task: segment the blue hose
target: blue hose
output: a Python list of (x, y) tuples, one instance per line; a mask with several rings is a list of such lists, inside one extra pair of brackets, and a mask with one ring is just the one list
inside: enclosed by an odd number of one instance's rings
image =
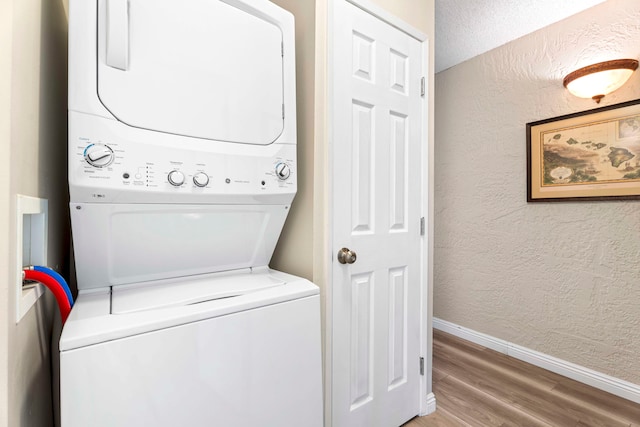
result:
[(46, 267), (40, 266), (33, 266), (33, 269), (49, 275), (55, 279), (60, 285), (64, 290), (70, 305), (72, 307), (74, 303), (70, 288), (64, 278), (58, 273), (54, 270)]

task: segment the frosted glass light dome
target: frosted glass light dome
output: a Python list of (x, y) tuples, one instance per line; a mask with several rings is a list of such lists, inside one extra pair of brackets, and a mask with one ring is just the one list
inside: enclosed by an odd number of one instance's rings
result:
[(626, 83), (631, 76), (634, 70), (638, 68), (638, 61), (633, 59), (622, 59), (603, 62), (587, 66), (577, 70), (564, 77), (563, 85), (574, 95), (581, 98), (592, 98), (598, 103), (606, 95), (616, 90)]

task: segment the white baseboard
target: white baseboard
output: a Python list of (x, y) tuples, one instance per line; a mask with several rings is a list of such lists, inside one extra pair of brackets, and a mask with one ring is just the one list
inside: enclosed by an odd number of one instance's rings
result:
[(558, 374), (640, 404), (640, 386), (584, 367), (570, 362), (493, 337), (458, 325), (438, 318), (433, 318), (433, 328), (446, 332), (466, 340), (483, 346)]
[(420, 414), (421, 416), (433, 414), (436, 410), (436, 398), (434, 394), (435, 393), (429, 393), (427, 396), (426, 411), (424, 414)]

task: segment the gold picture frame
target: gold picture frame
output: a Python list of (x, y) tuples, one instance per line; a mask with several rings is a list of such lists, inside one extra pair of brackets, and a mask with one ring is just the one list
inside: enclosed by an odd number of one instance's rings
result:
[(632, 101), (550, 119), (527, 123), (527, 202), (539, 202), (601, 200), (640, 200), (640, 99)]

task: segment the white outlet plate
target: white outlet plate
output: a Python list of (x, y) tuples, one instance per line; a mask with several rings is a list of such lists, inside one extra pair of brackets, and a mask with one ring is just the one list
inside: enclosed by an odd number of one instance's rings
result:
[(48, 200), (22, 195), (17, 195), (16, 205), (17, 209), (16, 216), (16, 283), (16, 324), (26, 314), (44, 292), (44, 287), (40, 284), (30, 287), (23, 288), (22, 279), (22, 271), (24, 266), (31, 265), (47, 265), (48, 208)]

